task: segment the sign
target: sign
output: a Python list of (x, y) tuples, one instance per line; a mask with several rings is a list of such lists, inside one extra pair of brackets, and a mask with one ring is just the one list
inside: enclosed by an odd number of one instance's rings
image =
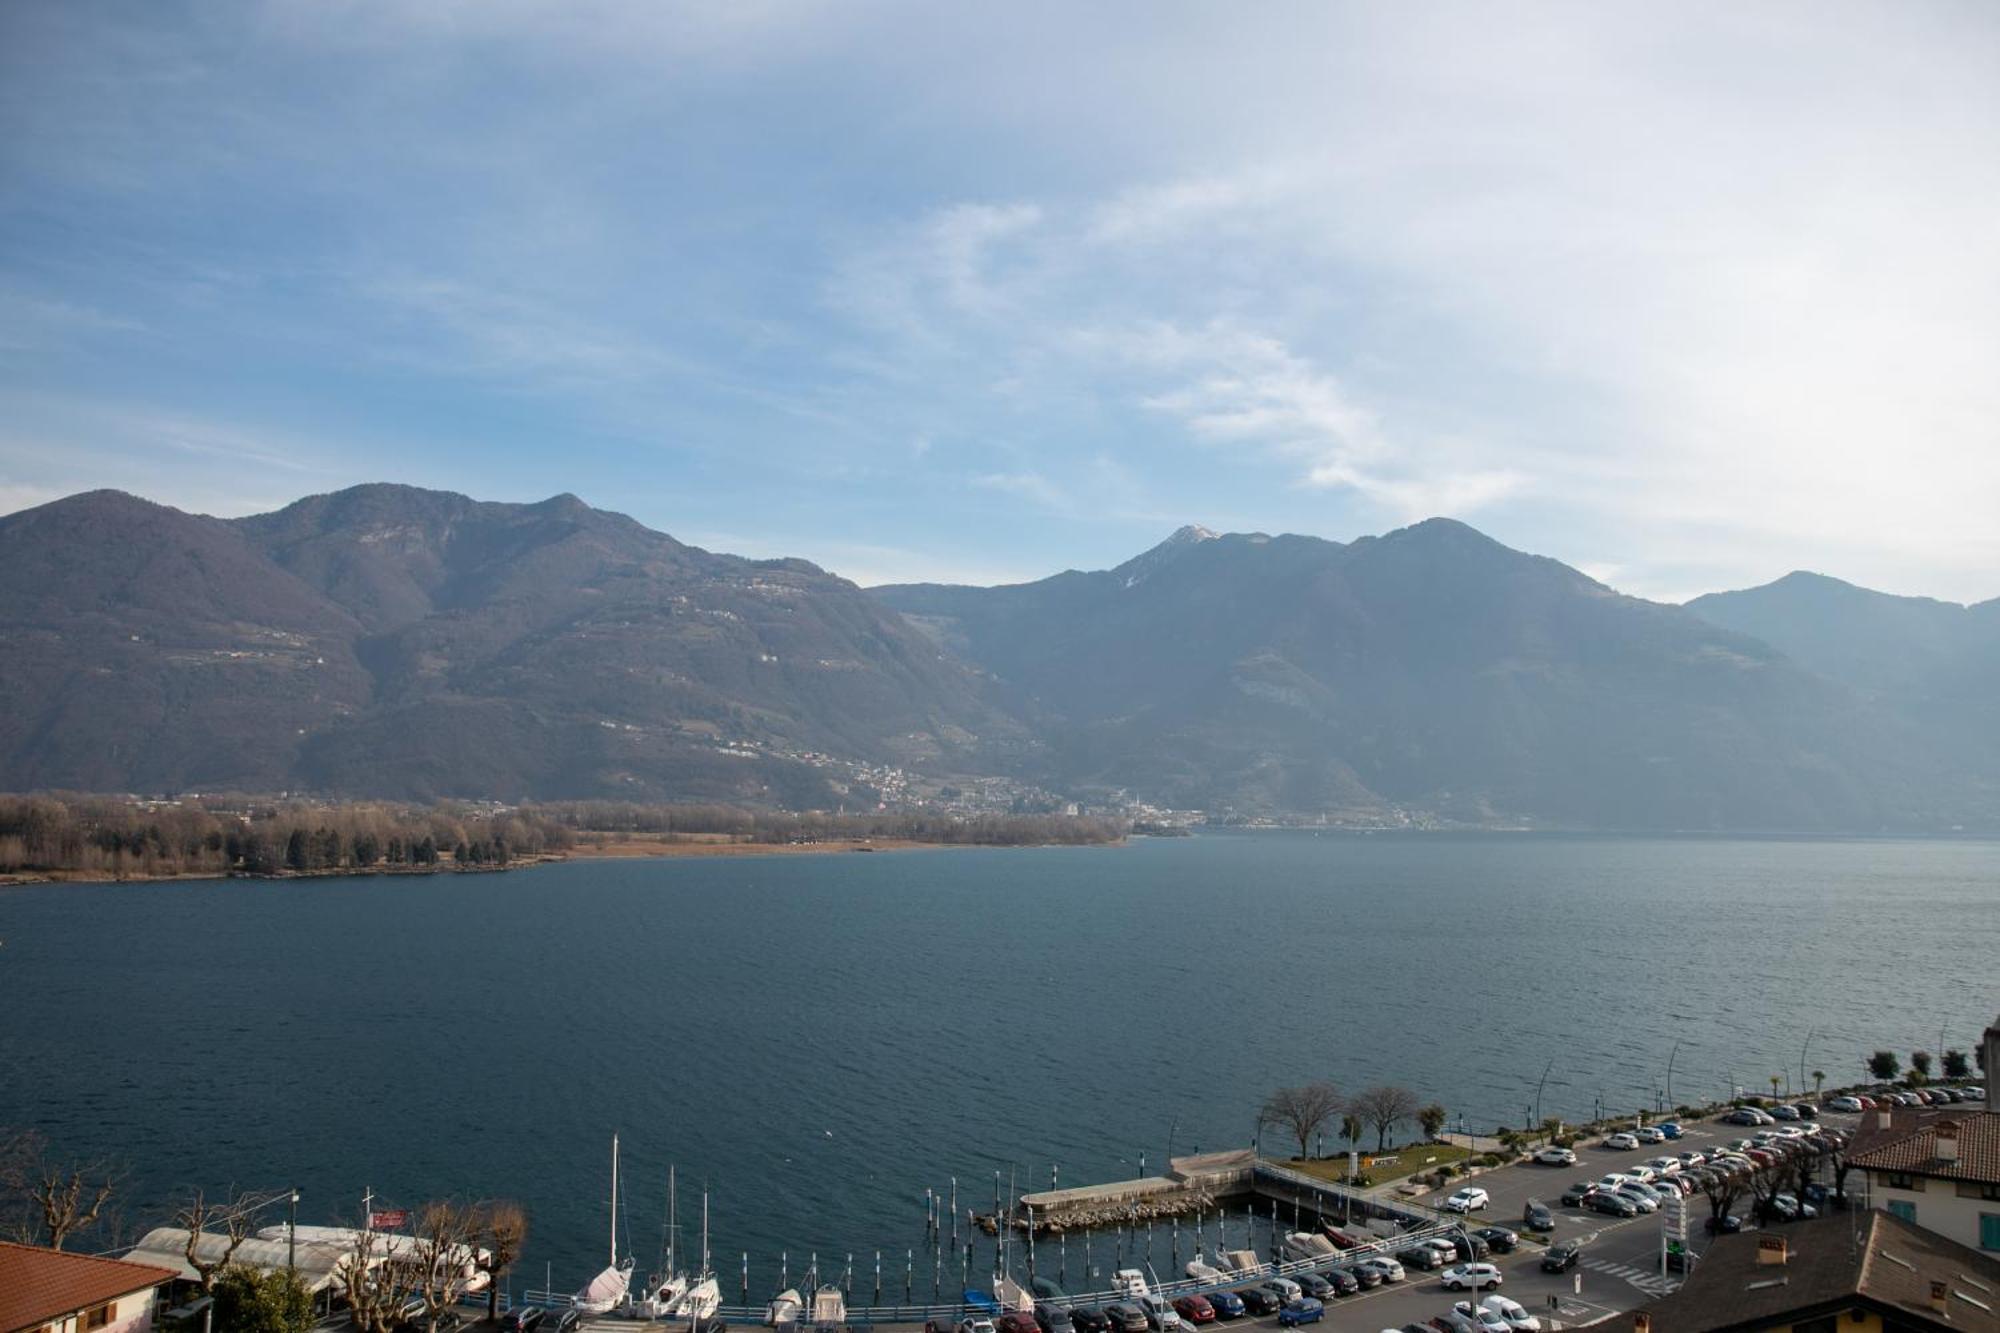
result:
[(1686, 1199), (1676, 1194), (1668, 1197), (1662, 1206), (1661, 1213), (1663, 1234), (1672, 1241), (1684, 1244), (1687, 1236)]
[(368, 1226), (369, 1230), (393, 1230), (406, 1226), (409, 1219), (409, 1212), (405, 1209), (370, 1212)]

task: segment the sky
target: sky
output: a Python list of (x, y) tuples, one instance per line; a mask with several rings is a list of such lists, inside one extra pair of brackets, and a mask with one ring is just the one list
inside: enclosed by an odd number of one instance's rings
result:
[(566, 491), (711, 549), (808, 558), (857, 581), (1014, 581), (1119, 563), (1183, 524), (1350, 539), (1445, 514), (1636, 594), (1670, 601), (1811, 569), (1889, 591), (1971, 601), (2000, 596), (2000, 5), (1973, 3), (935, 4), (462, 0), (267, 2), (8, 0), (0, 15), (0, 511), (106, 485), (224, 517), (379, 479), (523, 502)]

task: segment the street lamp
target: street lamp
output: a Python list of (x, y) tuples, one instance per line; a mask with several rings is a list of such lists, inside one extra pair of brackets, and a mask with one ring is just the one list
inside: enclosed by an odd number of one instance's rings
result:
[(295, 1274), (296, 1270), (295, 1258), (296, 1254), (296, 1215), (300, 1192), (296, 1186), (290, 1190), (288, 1220), (288, 1271)]
[(1672, 1104), (1672, 1075), (1676, 1058), (1682, 1043), (1682, 1039), (1677, 1039), (1671, 1052), (1666, 1071), (1666, 1086), (1665, 1095), (1667, 1103)]

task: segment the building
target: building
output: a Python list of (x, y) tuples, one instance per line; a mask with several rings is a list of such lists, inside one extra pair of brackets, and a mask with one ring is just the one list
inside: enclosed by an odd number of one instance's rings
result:
[(1717, 1238), (1680, 1291), (1606, 1325), (1639, 1333), (1726, 1333), (1779, 1330), (1795, 1333), (1916, 1333), (1920, 1330), (1956, 1330), (1960, 1333), (2000, 1333), (2000, 1262), (1877, 1209), (1840, 1213), (1775, 1229)]
[(1862, 1175), (1863, 1187), (1854, 1192), (1865, 1205), (1885, 1211), (1973, 1249), (2000, 1256), (2000, 1111), (1944, 1107), (1880, 1109), (1865, 1114), (1845, 1157), (1849, 1167)]
[(160, 1267), (0, 1241), (0, 1333), (150, 1333), (158, 1289), (176, 1275)]

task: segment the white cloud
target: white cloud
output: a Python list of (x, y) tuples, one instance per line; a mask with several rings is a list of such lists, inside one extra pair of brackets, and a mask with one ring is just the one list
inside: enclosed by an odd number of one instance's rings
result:
[(972, 479), (972, 484), (979, 488), (1014, 495), (1051, 510), (1069, 513), (1074, 507), (1074, 497), (1037, 471), (980, 474)]

